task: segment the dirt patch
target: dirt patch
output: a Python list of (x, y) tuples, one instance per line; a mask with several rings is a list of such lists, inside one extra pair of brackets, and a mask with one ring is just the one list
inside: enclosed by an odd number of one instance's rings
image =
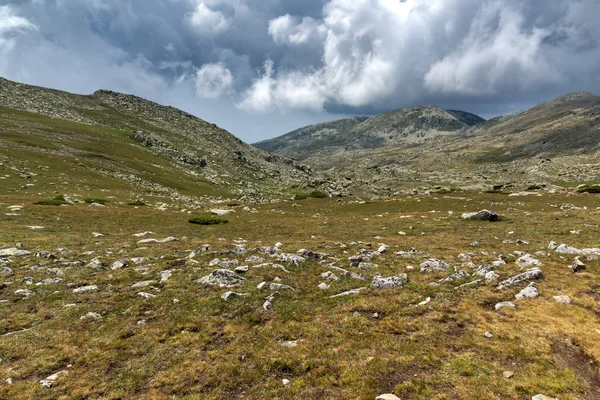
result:
[(575, 371), (583, 387), (584, 393), (580, 400), (597, 400), (600, 396), (600, 363), (575, 341), (567, 337), (563, 337), (554, 341), (552, 345), (553, 359), (558, 368), (568, 368)]

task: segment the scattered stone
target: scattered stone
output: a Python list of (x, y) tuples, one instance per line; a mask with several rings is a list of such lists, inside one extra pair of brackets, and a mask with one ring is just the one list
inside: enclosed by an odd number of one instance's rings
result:
[(408, 282), (408, 278), (407, 274), (401, 274), (394, 276), (388, 277), (384, 277), (378, 276), (374, 277), (371, 283), (371, 288), (376, 289), (397, 288), (405, 286)]
[(104, 237), (105, 235), (105, 234), (98, 232), (92, 232), (92, 236), (95, 238)]
[(564, 304), (570, 304), (571, 302), (571, 300), (569, 296), (565, 295), (561, 295), (557, 296), (553, 296), (554, 300), (559, 303)]
[(218, 269), (205, 276), (198, 280), (197, 282), (215, 286), (218, 286), (222, 288), (227, 287), (233, 287), (242, 284), (246, 279), (232, 271), (224, 269)]
[(123, 259), (124, 260), (118, 260), (113, 263), (111, 267), (112, 270), (120, 269), (125, 267), (128, 265), (128, 261)]
[(280, 269), (285, 272), (288, 273), (290, 272), (283, 266), (284, 265), (273, 263), (265, 263), (257, 265), (256, 265), (251, 268), (257, 268), (268, 267), (276, 269)]
[(504, 378), (509, 379), (513, 377), (514, 376), (514, 372), (510, 371), (504, 371), (503, 374)]
[(447, 277), (440, 280), (440, 282), (451, 282), (451, 281), (464, 279), (471, 278), (471, 275), (467, 272), (463, 270), (461, 270)]
[(536, 287), (534, 282), (532, 282), (525, 288), (515, 295), (516, 300), (521, 300), (525, 298), (535, 298), (539, 296), (539, 293)]
[(13, 292), (17, 295), (19, 295), (26, 299), (34, 296), (35, 294), (34, 292), (28, 289), (20, 289)]
[(290, 290), (294, 291), (296, 290), (292, 287), (291, 286), (279, 283), (271, 283), (270, 286), (270, 290), (274, 290), (274, 291), (286, 289), (286, 290)]
[(83, 286), (75, 289), (74, 288), (73, 293), (81, 293), (98, 290), (98, 286), (96, 285), (86, 285), (88, 286)]
[(60, 376), (69, 374), (67, 370), (63, 370), (49, 376), (45, 379), (39, 381), (40, 385), (45, 388), (51, 388)]
[(557, 400), (556, 398), (552, 398), (548, 396), (541, 394), (537, 394), (530, 399), (533, 400)]
[(424, 301), (422, 301), (416, 305), (420, 306), (423, 306), (429, 304), (431, 301), (432, 300), (431, 297), (427, 297)]
[(484, 277), (490, 272), (494, 271), (495, 266), (487, 264), (483, 264), (478, 266), (474, 273), (474, 275)]
[(101, 319), (101, 315), (99, 313), (93, 312), (89, 312), (83, 316), (80, 317), (80, 320), (93, 319)]
[(221, 298), (225, 300), (229, 300), (229, 298), (249, 295), (249, 293), (238, 293), (230, 291), (227, 291), (221, 295)]
[(211, 209), (210, 212), (215, 215), (222, 216), (229, 215), (235, 213), (235, 211), (234, 210), (216, 209)]
[(154, 298), (158, 296), (156, 295), (144, 292), (140, 292), (139, 291), (138, 296), (144, 297), (147, 300), (151, 298)]
[(586, 265), (578, 258), (580, 257), (575, 257), (573, 264), (572, 264), (568, 267), (575, 273), (579, 272), (586, 269)]
[(93, 258), (85, 267), (99, 269), (103, 269), (104, 267), (104, 265), (102, 261), (98, 258)]
[(393, 394), (382, 394), (377, 397), (376, 400), (401, 400), (401, 399)]
[(421, 263), (420, 266), (420, 271), (423, 272), (429, 273), (430, 272), (434, 272), (445, 271), (449, 269), (450, 265), (444, 261), (439, 259), (433, 258)]
[(516, 263), (522, 268), (527, 268), (536, 267), (542, 265), (540, 261), (533, 257), (529, 254), (526, 254), (516, 260)]
[(543, 279), (543, 272), (538, 268), (533, 268), (529, 270), (509, 278), (503, 281), (498, 285), (497, 289), (503, 289), (514, 286), (519, 283), (525, 281)]
[(63, 280), (60, 278), (48, 278), (36, 283), (37, 286), (44, 285), (50, 285), (59, 283), (59, 282)]
[(495, 306), (495, 310), (497, 311), (503, 308), (507, 307), (511, 308), (515, 308), (516, 306), (513, 302), (507, 301), (503, 302), (501, 302), (496, 304)]
[(155, 280), (146, 280), (148, 281), (143, 281), (136, 283), (131, 286), (131, 288), (142, 288), (147, 287), (153, 285), (157, 283)]
[(28, 255), (32, 254), (28, 251), (16, 248), (8, 248), (6, 249), (0, 249), (0, 257), (18, 256), (22, 256)]
[(155, 235), (155, 233), (150, 231), (146, 231), (144, 232), (138, 233), (131, 235), (134, 237), (143, 237), (149, 235)]
[(375, 269), (379, 267), (379, 265), (374, 263), (368, 262), (360, 262), (357, 267), (360, 269), (364, 270)]
[(249, 266), (239, 266), (234, 269), (234, 272), (239, 273), (243, 273), (248, 272), (249, 268)]
[(27, 226), (28, 229), (33, 230), (41, 230), (46, 228), (43, 226)]
[(282, 379), (282, 381), (283, 385), (287, 385), (286, 386), (290, 384), (291, 381), (287, 379)]
[(278, 257), (278, 261), (287, 263), (292, 264), (297, 267), (301, 267), (304, 263), (305, 262), (305, 258), (296, 254), (284, 253), (283, 253)]
[(0, 275), (7, 276), (12, 274), (13, 272), (11, 268), (5, 266), (5, 267), (0, 268)]
[(352, 289), (348, 291), (343, 292), (329, 297), (329, 298), (344, 297), (342, 296), (352, 295), (356, 295), (360, 293), (363, 290), (367, 289), (367, 287), (362, 287), (360, 288)]
[(490, 339), (494, 337), (492, 333), (488, 331), (486, 333), (485, 331), (484, 337)]
[(473, 220), (486, 221), (495, 222), (500, 220), (500, 215), (493, 211), (487, 210), (481, 210), (481, 211), (462, 214), (461, 218), (467, 220)]
[(323, 290), (328, 290), (330, 287), (331, 286), (325, 283), (322, 283), (318, 285), (318, 287), (319, 289), (325, 291)]
[(262, 282), (257, 285), (257, 289), (263, 289), (263, 288), (266, 284), (268, 282), (264, 282), (264, 281)]

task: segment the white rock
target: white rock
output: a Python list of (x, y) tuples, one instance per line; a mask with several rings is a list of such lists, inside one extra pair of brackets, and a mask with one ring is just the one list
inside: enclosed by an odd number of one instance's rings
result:
[(16, 248), (9, 248), (7, 249), (0, 249), (0, 257), (17, 256), (23, 256), (31, 254), (29, 251), (24, 250)]
[(153, 235), (156, 233), (149, 231), (144, 231), (146, 232), (137, 233), (132, 235), (132, 236), (137, 237), (143, 237), (149, 235)]
[(565, 295), (561, 295), (557, 296), (553, 296), (554, 300), (559, 303), (566, 304), (570, 304), (571, 302), (571, 300), (569, 296)]
[(516, 263), (522, 268), (526, 268), (537, 267), (543, 264), (538, 260), (529, 254), (526, 254), (516, 260)]
[(359, 288), (353, 289), (334, 295), (329, 297), (332, 298), (341, 297), (349, 295), (356, 295), (360, 293), (362, 291), (367, 289), (367, 287), (363, 287)]
[(377, 397), (376, 400), (401, 400), (401, 399), (393, 394), (382, 394)]
[(330, 287), (331, 286), (327, 284), (323, 282), (324, 283), (319, 284), (318, 287), (319, 289), (325, 291), (323, 290), (328, 290)]
[(105, 236), (105, 234), (98, 232), (92, 232), (92, 236), (96, 238), (103, 237)]
[(235, 213), (235, 211), (234, 210), (216, 209), (211, 209), (210, 212), (215, 215), (222, 216), (229, 215)]
[(147, 287), (149, 286), (158, 283), (154, 280), (146, 280), (148, 281), (143, 281), (136, 283), (131, 286), (131, 288), (140, 288)]
[(168, 270), (166, 270), (160, 272), (160, 276), (161, 278), (159, 283), (163, 283), (167, 282), (172, 275), (172, 271)]
[(517, 294), (515, 296), (516, 300), (521, 300), (525, 298), (535, 298), (539, 296), (539, 293), (536, 287), (534, 282), (532, 282), (526, 287)]
[(63, 370), (49, 376), (45, 379), (39, 381), (40, 385), (43, 387), (47, 388), (51, 388), (56, 381), (60, 376), (68, 374), (68, 370)]
[(284, 385), (288, 385), (290, 384), (290, 380), (286, 379), (282, 379), (283, 386)]
[(90, 319), (101, 319), (101, 315), (99, 313), (93, 312), (89, 312), (85, 315), (80, 317), (81, 320)]
[(158, 297), (156, 295), (144, 292), (140, 292), (139, 291), (138, 296), (145, 297), (143, 298), (147, 299)]
[(98, 286), (96, 285), (89, 285), (81, 287), (80, 287), (73, 290), (73, 293), (81, 293), (98, 290)]
[(497, 311), (503, 308), (507, 307), (511, 308), (515, 308), (516, 306), (513, 302), (507, 301), (505, 302), (501, 302), (496, 304), (495, 306), (495, 310)]

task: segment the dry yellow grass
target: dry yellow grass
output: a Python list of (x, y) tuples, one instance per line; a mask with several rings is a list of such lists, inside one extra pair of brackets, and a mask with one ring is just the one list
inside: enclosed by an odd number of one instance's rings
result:
[[(133, 199), (115, 198), (104, 208), (84, 204), (57, 207), (32, 205), (37, 196), (0, 195), (0, 243), (12, 247), (18, 242), (32, 252), (65, 248), (73, 250), (64, 260), (89, 260), (98, 255), (108, 264), (122, 258), (141, 256), (150, 258), (147, 272), (131, 266), (117, 270), (99, 270), (83, 266), (69, 267), (31, 256), (12, 258), (13, 275), (1, 279), (13, 282), (0, 291), (0, 344), (0, 398), (15, 399), (180, 399), (373, 399), (381, 393), (394, 393), (402, 399), (524, 399), (540, 393), (566, 400), (600, 398), (597, 361), (600, 357), (599, 261), (583, 259), (588, 269), (574, 275), (567, 267), (574, 257), (553, 253), (541, 258), (545, 278), (537, 284), (541, 297), (519, 301), (516, 309), (493, 310), (496, 302), (510, 300), (527, 284), (499, 291), (492, 285), (455, 289), (462, 281), (429, 285), (451, 273), (425, 274), (417, 271), (423, 257), (399, 258), (393, 252), (414, 248), (471, 272), (456, 255), (469, 252), (474, 265), (489, 263), (500, 254), (507, 255), (507, 265), (496, 268), (502, 279), (520, 272), (511, 252), (545, 250), (551, 239), (581, 248), (598, 246), (600, 216), (598, 196), (571, 193), (545, 194), (540, 197), (509, 197), (505, 195), (459, 192), (444, 195), (399, 197), (364, 203), (351, 200), (318, 199), (257, 206), (257, 213), (246, 213), (240, 205), (225, 225), (203, 226), (188, 224), (188, 212), (125, 205)], [(293, 253), (302, 248), (329, 254), (336, 265), (365, 275), (365, 282), (343, 277), (324, 292), (317, 288), (328, 265), (309, 260), (301, 268), (286, 264), (289, 274), (277, 269), (250, 268), (242, 288), (218, 289), (194, 282), (217, 267), (207, 265), (214, 257), (243, 260), (258, 246), (272, 245), (281, 241), (285, 252)], [(408, 272), (409, 284), (402, 289), (366, 290), (359, 295), (330, 299), (330, 295), (369, 284), (376, 272), (386, 276)], [(349, 268), (348, 258), (363, 248), (376, 250), (380, 242), (390, 246), (388, 253), (372, 259), (380, 268), (365, 271)], [(257, 284), (278, 277), (297, 291), (282, 291), (269, 312), (261, 308), (270, 291), (256, 289)], [(484, 223), (460, 220), (460, 212), (491, 208), (506, 216), (500, 223)], [(163, 244), (138, 245), (133, 233), (152, 231), (158, 239), (173, 235), (182, 240)], [(38, 287), (34, 283), (53, 276), (46, 269), (61, 266), (65, 274), (61, 283)], [(136, 282), (159, 279), (159, 271), (170, 270), (174, 273), (167, 282), (140, 289), (130, 288)], [(68, 367), (69, 375), (61, 376), (51, 389), (41, 387), (37, 381)], [(232, 248), (236, 240), (246, 240), (247, 255), (219, 254)], [(196, 263), (186, 259), (190, 251), (208, 243), (212, 252), (197, 254)], [(219, 296), (228, 289), (250, 294), (225, 301)], [(19, 216), (5, 216), (9, 205), (24, 204)], [(77, 294), (72, 289), (91, 283), (100, 290)], [(35, 296), (24, 300), (13, 292), (23, 288), (35, 291)], [(569, 294), (573, 304), (557, 304), (551, 296)], [(101, 319), (79, 319), (89, 311), (101, 314)], [(563, 211), (558, 206), (569, 203), (585, 209)], [(137, 295), (141, 290), (158, 296), (147, 300)], [(433, 299), (427, 306), (413, 306), (428, 297)], [(297, 347), (284, 347), (283, 341), (297, 341)], [(515, 373), (510, 380), (501, 375), (507, 369)], [(46, 227), (38, 231), (26, 228), (34, 224)], [(22, 282), (25, 277), (33, 278), (33, 286)], [(91, 232), (108, 234), (95, 239)], [(487, 330), (495, 336), (490, 339), (483, 337)], [(517, 245), (516, 238), (530, 243)]]

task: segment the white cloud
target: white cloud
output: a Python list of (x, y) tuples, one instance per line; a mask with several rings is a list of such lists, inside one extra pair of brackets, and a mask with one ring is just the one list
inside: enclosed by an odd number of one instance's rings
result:
[(28, 31), (37, 30), (36, 26), (31, 23), (30, 21), (25, 18), (15, 15), (12, 9), (8, 6), (0, 6), (0, 54), (4, 56), (9, 51), (15, 46), (15, 37), (25, 33)]
[(224, 15), (221, 11), (211, 9), (207, 3), (207, 2), (200, 0), (192, 14), (188, 15), (188, 20), (195, 30), (204, 35), (210, 36), (222, 33), (229, 28), (231, 24), (231, 20)]
[(217, 98), (231, 90), (233, 82), (232, 72), (221, 64), (205, 64), (196, 72), (195, 81), (196, 93), (199, 97), (208, 98)]
[(299, 18), (286, 15), (270, 20), (268, 26), (268, 32), (272, 37), (275, 43), (280, 44), (285, 44), (290, 46), (309, 45), (313, 45), (320, 46), (325, 38), (327, 32), (325, 27), (316, 20), (310, 17)]
[(265, 62), (264, 67), (265, 73), (259, 79), (255, 80), (250, 88), (244, 93), (242, 101), (238, 104), (238, 108), (246, 111), (262, 113), (273, 111), (275, 108), (275, 100), (273, 91), (275, 82), (273, 78), (273, 61), (269, 59)]

